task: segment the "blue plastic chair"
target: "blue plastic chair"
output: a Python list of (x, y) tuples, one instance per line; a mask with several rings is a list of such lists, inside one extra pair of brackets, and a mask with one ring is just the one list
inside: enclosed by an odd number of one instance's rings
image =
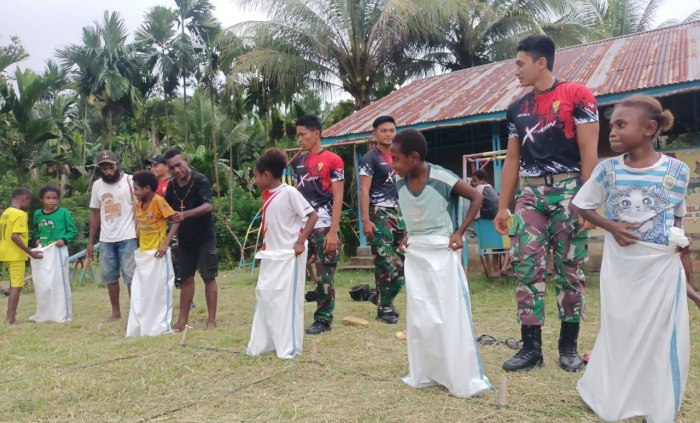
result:
[[(480, 259), (486, 275), (489, 278), (493, 277), (490, 267), (487, 262), (488, 256), (509, 254), (510, 246), (510, 239), (502, 235), (496, 231), (492, 220), (478, 219), (475, 224)], [(509, 220), (509, 227), (512, 227), (512, 215)], [(494, 251), (496, 250), (506, 250), (504, 251)], [(501, 276), (499, 271), (499, 276)]]

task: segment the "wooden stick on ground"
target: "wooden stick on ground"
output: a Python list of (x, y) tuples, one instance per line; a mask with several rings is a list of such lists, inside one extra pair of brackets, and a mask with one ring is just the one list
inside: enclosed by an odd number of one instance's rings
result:
[(317, 340), (313, 340), (312, 345), (311, 354), (311, 358), (310, 363), (313, 364), (317, 364), (317, 360), (318, 348), (319, 341)]
[(192, 327), (188, 325), (185, 325), (182, 335), (180, 342), (180, 346), (186, 346), (188, 333), (189, 329), (193, 328)]
[(502, 407), (506, 407), (507, 405), (507, 376), (503, 374), (501, 384), (501, 389), (499, 395), (499, 402)]

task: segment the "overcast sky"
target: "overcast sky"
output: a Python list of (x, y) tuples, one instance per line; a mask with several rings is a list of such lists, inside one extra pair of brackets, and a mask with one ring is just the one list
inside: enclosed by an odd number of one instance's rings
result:
[[(80, 41), (82, 27), (90, 25), (96, 20), (101, 20), (105, 10), (118, 11), (124, 18), (131, 35), (143, 21), (144, 12), (151, 7), (159, 4), (174, 7), (174, 0), (21, 0), (13, 3), (13, 7), (5, 7), (0, 17), (0, 44), (7, 44), (10, 36), (15, 35), (19, 36), (31, 57), (19, 65), (23, 67), (29, 67), (38, 71), (43, 69), (45, 60), (53, 57), (55, 48)], [(264, 15), (256, 12), (241, 11), (235, 4), (235, 0), (210, 0), (216, 7), (215, 16), (227, 26), (250, 20), (264, 19)], [(673, 18), (682, 20), (696, 10), (700, 9), (700, 0), (662, 0), (662, 5), (656, 20), (657, 24)]]

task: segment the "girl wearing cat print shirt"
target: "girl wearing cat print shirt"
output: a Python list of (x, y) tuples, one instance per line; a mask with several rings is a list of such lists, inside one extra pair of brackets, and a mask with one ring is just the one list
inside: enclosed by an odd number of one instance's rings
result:
[[(674, 260), (664, 250), (632, 245), (638, 243), (655, 244), (663, 246), (676, 245), (668, 242), (673, 228), (681, 228), (686, 211), (686, 198), (690, 172), (688, 166), (681, 161), (654, 151), (653, 142), (659, 135), (672, 127), (674, 118), (670, 111), (664, 110), (658, 100), (637, 94), (618, 103), (610, 120), (610, 142), (612, 150), (623, 155), (601, 161), (572, 202), (585, 220), (607, 231), (603, 266), (601, 270), (601, 328), (587, 371), (576, 387), (583, 400), (605, 421), (616, 421), (634, 417), (645, 417), (646, 421), (671, 422), (677, 417), (688, 374), (689, 344), (687, 304), (678, 298), (682, 275), (673, 276)], [(633, 254), (648, 258), (653, 278), (639, 281), (640, 272), (631, 269), (630, 280), (624, 280), (625, 272), (616, 266), (634, 266)], [(698, 296), (691, 288), (692, 269), (688, 253), (689, 247), (677, 248), (685, 272), (687, 295), (695, 301)], [(618, 340), (619, 335), (635, 328), (645, 331), (646, 341), (640, 341), (633, 336), (623, 343)], [(609, 391), (620, 392), (613, 402), (606, 400)], [(637, 390), (638, 386), (654, 386), (652, 390)], [(602, 217), (596, 211), (605, 204), (605, 213)], [(610, 371), (620, 366), (628, 370), (620, 372)], [(650, 296), (650, 283), (658, 293)], [(600, 381), (600, 373), (607, 374), (605, 382)], [(626, 255), (630, 263), (619, 262)], [(619, 246), (609, 245), (612, 237)], [(659, 266), (667, 266), (662, 273)], [(664, 345), (667, 340), (671, 348)]]
[[(609, 232), (622, 247), (640, 241), (667, 246), (670, 227), (682, 228), (683, 218), (686, 214), (686, 201), (690, 171), (687, 165), (678, 159), (654, 151), (653, 142), (659, 135), (672, 127), (674, 119), (670, 111), (663, 110), (659, 101), (647, 96), (635, 95), (618, 104), (610, 122), (611, 129), (610, 140), (612, 150), (624, 155), (603, 160), (594, 170), (589, 180), (574, 199), (573, 203), (579, 210), (584, 219)], [(684, 268), (690, 287), (694, 285), (692, 281), (692, 269), (688, 254), (689, 247), (680, 250)], [(596, 211), (603, 203), (606, 207), (605, 216), (600, 216)], [(700, 305), (700, 297), (689, 293), (689, 297)]]

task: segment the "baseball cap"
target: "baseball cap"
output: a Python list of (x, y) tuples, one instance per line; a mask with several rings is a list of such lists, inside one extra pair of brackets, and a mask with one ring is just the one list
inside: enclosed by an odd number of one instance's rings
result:
[(110, 163), (115, 164), (119, 163), (119, 161), (117, 157), (113, 152), (108, 150), (104, 150), (97, 155), (96, 160), (97, 165), (99, 165), (103, 163)]
[(163, 155), (159, 155), (147, 160), (146, 161), (147, 164), (161, 164), (165, 165), (167, 164), (165, 159)]

